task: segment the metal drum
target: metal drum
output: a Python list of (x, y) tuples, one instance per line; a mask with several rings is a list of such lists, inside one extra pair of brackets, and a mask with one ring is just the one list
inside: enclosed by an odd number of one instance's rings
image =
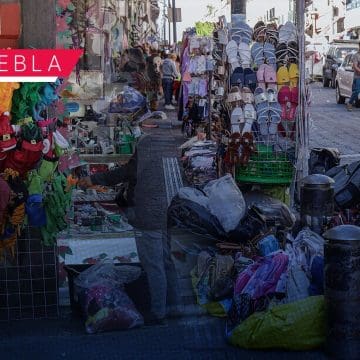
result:
[(326, 351), (331, 358), (353, 360), (360, 358), (360, 227), (348, 225), (342, 225), (327, 231), (324, 235), (325, 241), (325, 297), (327, 316), (327, 338)]

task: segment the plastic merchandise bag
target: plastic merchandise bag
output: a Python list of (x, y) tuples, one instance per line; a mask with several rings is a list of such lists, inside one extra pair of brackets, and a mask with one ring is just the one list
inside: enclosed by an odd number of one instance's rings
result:
[(261, 256), (267, 256), (274, 252), (279, 250), (280, 248), (279, 242), (274, 235), (269, 235), (260, 240), (258, 245), (260, 252)]
[(229, 334), (228, 340), (233, 345), (249, 349), (267, 349), (304, 350), (311, 350), (322, 346), (325, 341), (326, 326), (325, 325), (325, 308), (323, 295), (315, 297), (309, 297), (303, 300), (288, 304), (277, 306), (268, 311), (253, 314), (233, 330)]
[(75, 280), (76, 290), (84, 313), (86, 317), (86, 332), (92, 334), (106, 331), (128, 329), (143, 325), (144, 321), (142, 316), (138, 311), (132, 301), (124, 291), (124, 285), (132, 282), (139, 278), (141, 274), (141, 268), (130, 266), (116, 266), (110, 263), (99, 263), (82, 272)]
[(259, 204), (253, 205), (259, 214), (260, 213), (265, 220), (267, 224), (272, 225), (278, 226), (282, 228), (288, 229), (292, 228), (295, 224), (296, 219), (288, 207), (288, 206), (281, 202), (277, 203), (274, 202), (273, 204)]
[(208, 199), (204, 193), (200, 190), (195, 188), (185, 187), (184, 187), (179, 190), (178, 194), (179, 198), (192, 201), (206, 208), (208, 207)]
[(285, 303), (292, 303), (296, 301), (303, 300), (309, 296), (309, 287), (310, 283), (309, 279), (306, 274), (301, 268), (298, 264), (292, 264), (292, 265), (288, 272), (288, 276), (286, 286), (286, 294)]
[(211, 213), (218, 219), (225, 231), (227, 233), (235, 229), (238, 225), (240, 221), (244, 216), (246, 212), (246, 206), (245, 201), (241, 192), (237, 186), (231, 175), (227, 175), (219, 179), (209, 182), (203, 189), (209, 200), (209, 208)]
[(140, 92), (133, 88), (128, 86), (125, 86), (123, 91), (119, 94), (110, 102), (110, 106), (109, 111), (111, 113), (132, 113), (140, 110), (141, 109), (146, 107), (146, 99)]
[(296, 262), (307, 272), (309, 272), (311, 268), (313, 260), (316, 256), (324, 257), (324, 239), (319, 235), (312, 231), (308, 228), (303, 229), (305, 230), (300, 231), (293, 244)]
[(168, 225), (171, 227), (176, 227), (185, 228), (198, 234), (206, 235), (210, 235), (216, 239), (226, 238), (226, 235), (220, 223), (216, 217), (210, 213), (210, 211), (206, 208), (193, 201), (185, 199), (181, 199), (179, 196), (175, 196), (172, 201), (168, 209)]

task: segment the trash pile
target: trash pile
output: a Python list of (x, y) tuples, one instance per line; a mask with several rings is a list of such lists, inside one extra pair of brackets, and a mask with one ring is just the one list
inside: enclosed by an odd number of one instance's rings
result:
[[(304, 350), (319, 347), (325, 339), (324, 326), (323, 272), (324, 260), (324, 239), (308, 228), (299, 228), (294, 215), (285, 204), (259, 192), (251, 191), (243, 195), (230, 174), (219, 179), (211, 181), (201, 189), (189, 188), (182, 188), (172, 202), (168, 211), (169, 225), (185, 228), (195, 233), (213, 237), (213, 246), (198, 253), (196, 265), (191, 274), (197, 302), (215, 316), (227, 317), (227, 337), (232, 344), (248, 348), (264, 349), (277, 347), (294, 350)], [(310, 329), (309, 336), (305, 335), (291, 338), (282, 336), (289, 327), (291, 321), (291, 332), (295, 333)], [(273, 333), (273, 338), (267, 336), (265, 341), (263, 335)]]

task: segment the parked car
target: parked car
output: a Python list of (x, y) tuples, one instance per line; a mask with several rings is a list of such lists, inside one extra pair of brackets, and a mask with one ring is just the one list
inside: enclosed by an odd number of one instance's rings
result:
[[(353, 64), (353, 57), (354, 53), (347, 55), (337, 71), (337, 75), (335, 80), (336, 92), (336, 102), (339, 104), (344, 104), (346, 99), (351, 97), (352, 93), (352, 88), (354, 75)], [(358, 101), (356, 105), (357, 107), (360, 105), (360, 101)]]
[(331, 85), (335, 89), (335, 81), (338, 67), (340, 66), (347, 55), (355, 50), (355, 52), (358, 48), (358, 42), (347, 41), (343, 40), (344, 41), (338, 41), (331, 44), (329, 49), (326, 55), (325, 62), (323, 68), (323, 87), (328, 87)]

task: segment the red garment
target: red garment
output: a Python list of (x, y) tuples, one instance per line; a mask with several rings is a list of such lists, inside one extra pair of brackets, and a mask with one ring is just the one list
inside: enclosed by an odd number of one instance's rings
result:
[(10, 200), (11, 192), (11, 190), (8, 184), (5, 180), (0, 177), (0, 225), (1, 225), (5, 211), (7, 207)]

